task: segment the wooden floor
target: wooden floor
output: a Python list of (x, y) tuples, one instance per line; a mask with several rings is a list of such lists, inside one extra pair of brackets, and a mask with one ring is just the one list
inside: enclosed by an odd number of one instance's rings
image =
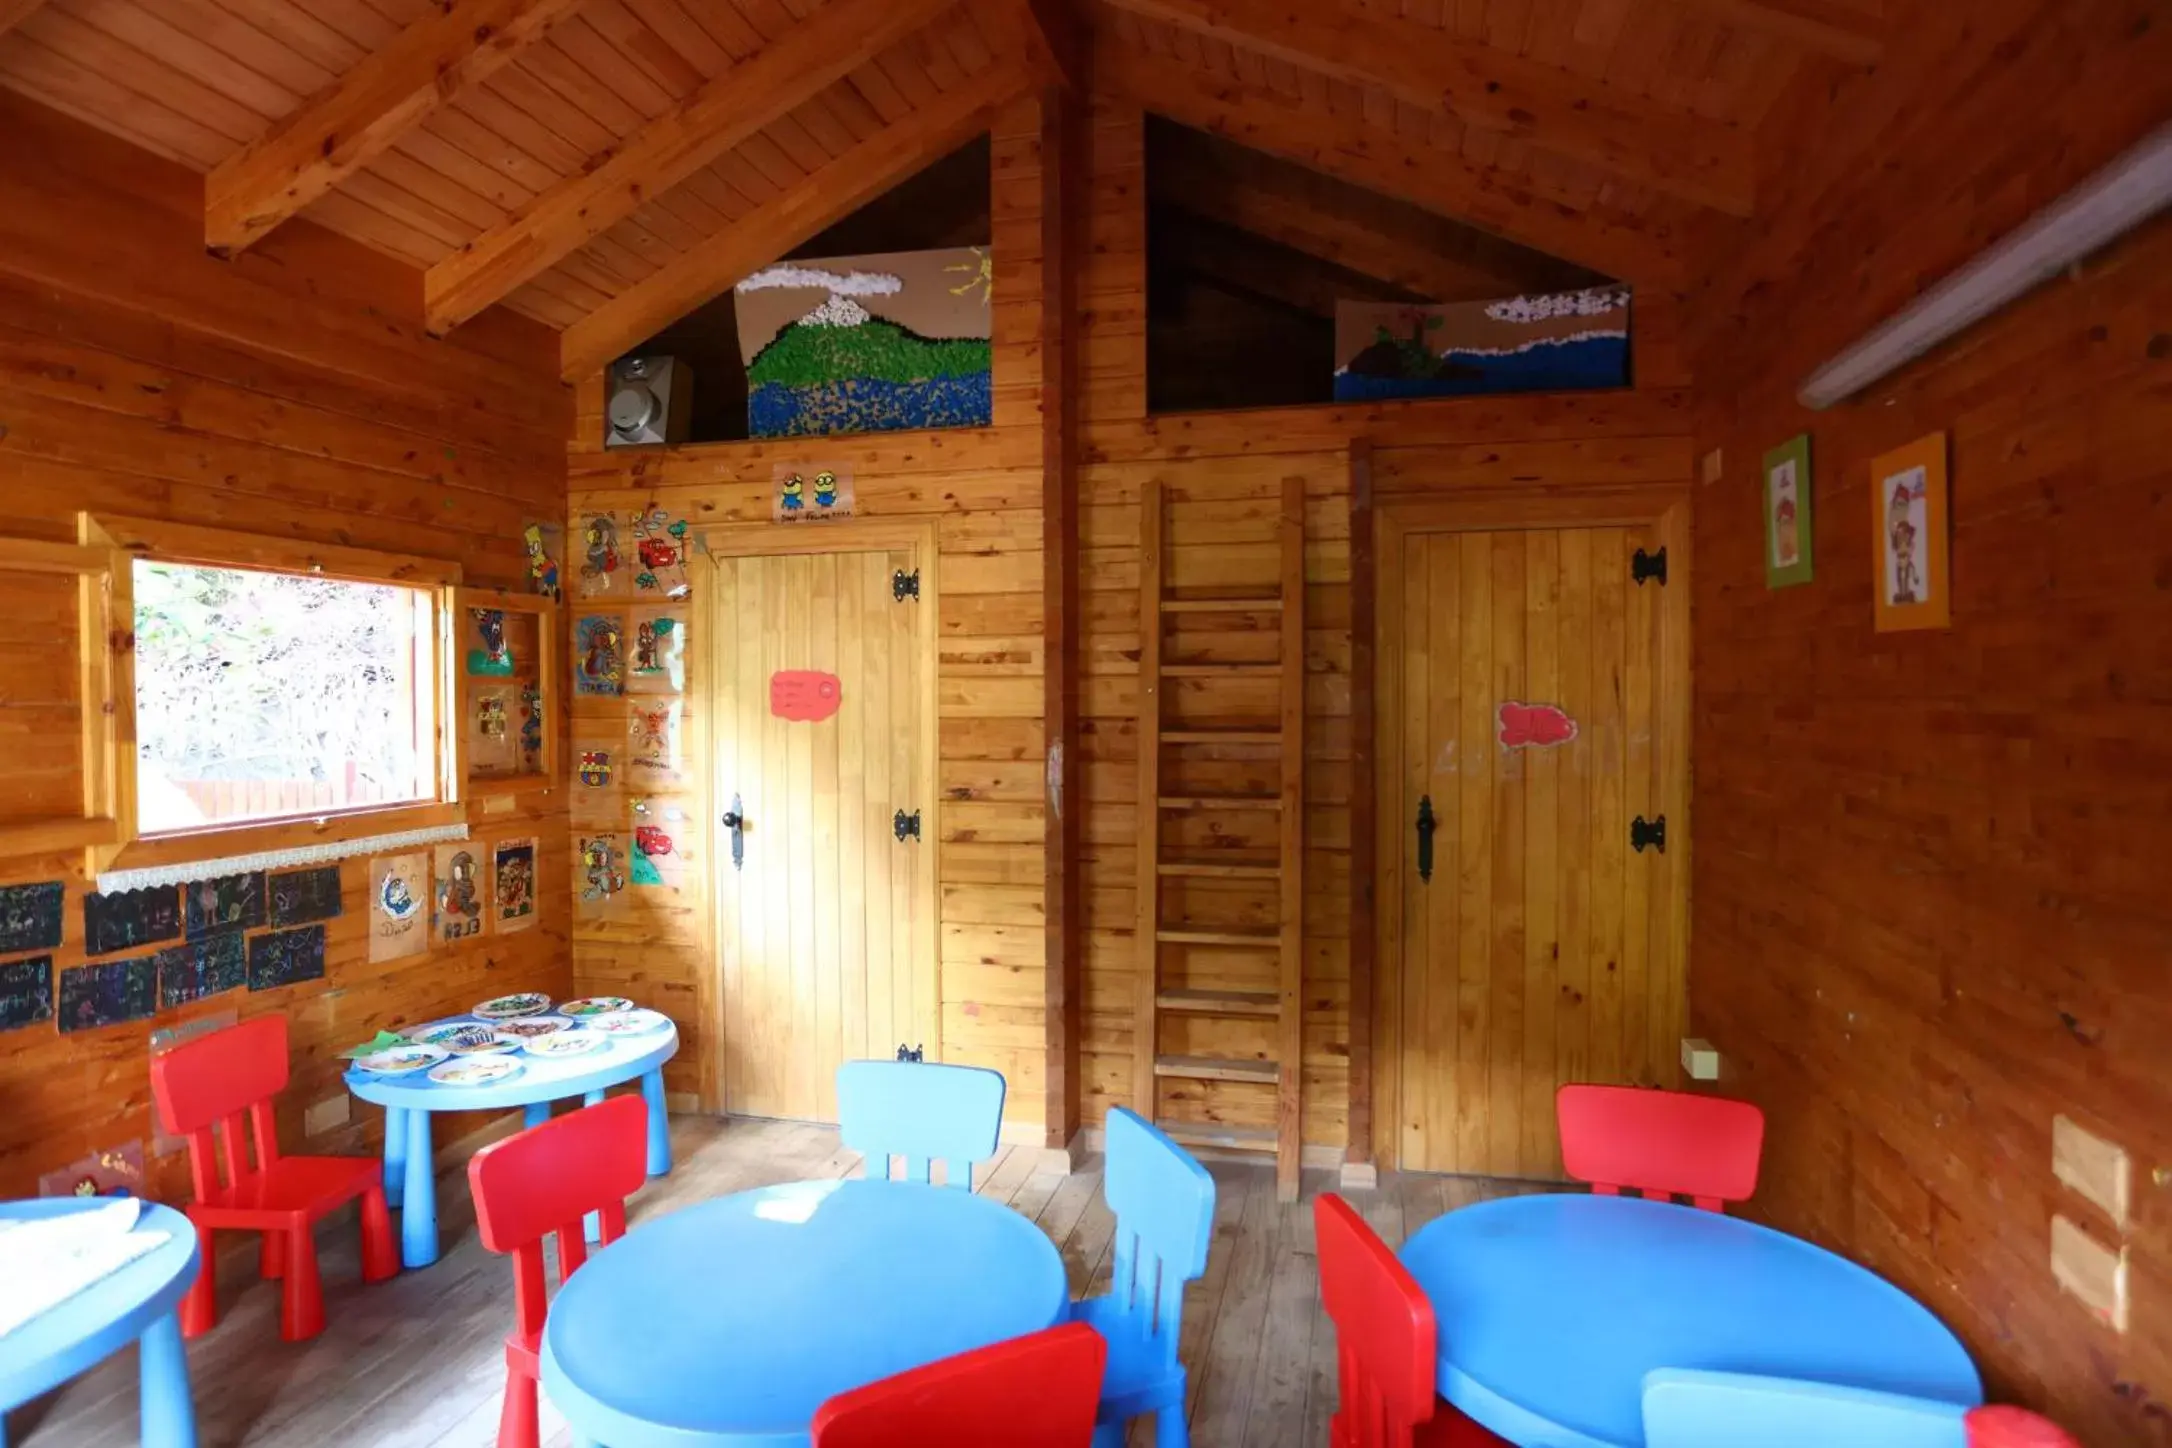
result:
[[(221, 1286), (222, 1322), (189, 1350), (203, 1448), (258, 1444), (263, 1448), (486, 1448), (494, 1441), (503, 1377), (502, 1340), (512, 1321), (509, 1263), (484, 1252), (476, 1238), (465, 1181), (449, 1175), (439, 1183), (445, 1254), (434, 1266), (367, 1289), (359, 1283), (352, 1229), (327, 1233), (322, 1244), (329, 1326), (314, 1342), (292, 1346), (279, 1341), (277, 1287), (230, 1271)], [(1182, 1355), (1190, 1370), (1192, 1438), (1202, 1448), (1324, 1444), (1336, 1393), (1332, 1330), (1319, 1310), (1310, 1199), (1333, 1186), (1331, 1173), (1306, 1172), (1299, 1204), (1276, 1203), (1271, 1167), (1216, 1162), (1217, 1220), (1208, 1273), (1187, 1295)], [(634, 1223), (708, 1197), (769, 1183), (859, 1174), (858, 1155), (840, 1150), (834, 1129), (778, 1122), (681, 1118), (673, 1123), (677, 1170), (634, 1198)], [(1072, 1175), (1036, 1171), (1037, 1153), (1005, 1151), (983, 1174), (982, 1190), (1037, 1221), (1062, 1251), (1074, 1296), (1107, 1290), (1113, 1220), (1102, 1198), (1100, 1161), (1090, 1158)], [(7, 1415), (16, 1448), (119, 1448), (136, 1443), (135, 1355), (130, 1350), (45, 1399)], [(1464, 1178), (1388, 1174), (1380, 1190), (1350, 1196), (1391, 1243), (1457, 1205), (1538, 1188)], [(544, 1443), (566, 1446), (570, 1434), (545, 1402)]]

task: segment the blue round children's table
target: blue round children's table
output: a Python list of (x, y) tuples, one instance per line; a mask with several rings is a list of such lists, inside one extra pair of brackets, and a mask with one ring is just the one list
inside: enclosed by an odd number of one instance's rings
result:
[(957, 1188), (857, 1179), (788, 1184), (716, 1198), (643, 1224), (597, 1254), (564, 1283), (547, 1316), (540, 1362), (542, 1386), (581, 1440), (622, 1448), (806, 1444), (816, 1409), (833, 1395), (947, 1356), (1059, 1324), (1068, 1308), (1062, 1259), (1039, 1226), (1006, 1206)]
[(1799, 1239), (1738, 1219), (1669, 1203), (1601, 1195), (1539, 1195), (1493, 1201), (1448, 1213), (1414, 1234), (1399, 1253), (1434, 1307), (1438, 1325), (1438, 1390), (1454, 1407), (1512, 1443), (1550, 1448), (1643, 1448), (1642, 1395), (1645, 1373), (1664, 1367), (1796, 1378), (1974, 1406), (1983, 1401), (1980, 1377), (1957, 1338), (1927, 1309), (1868, 1270)]
[[(675, 1025), (650, 1034), (612, 1037), (605, 1047), (578, 1057), (542, 1058), (514, 1052), (525, 1068), (509, 1080), (486, 1086), (443, 1085), (429, 1080), (425, 1071), (403, 1076), (374, 1075), (351, 1067), (343, 1078), (354, 1096), (386, 1110), (384, 1187), (389, 1205), (401, 1209), (401, 1262), (410, 1269), (431, 1265), (439, 1254), (430, 1116), (437, 1112), (524, 1109), (527, 1127), (549, 1119), (553, 1102), (579, 1097), (586, 1105), (601, 1101), (607, 1088), (639, 1078), (649, 1110), (648, 1171), (652, 1177), (670, 1173), (672, 1164), (661, 1067), (678, 1052), (679, 1038)], [(446, 1023), (482, 1023), (472, 1016), (456, 1016), (414, 1027), (417, 1032)]]
[[(5, 1446), (4, 1412), (43, 1394), (132, 1343), (140, 1344), (141, 1441), (145, 1448), (194, 1448), (198, 1438), (177, 1308), (201, 1267), (196, 1230), (185, 1216), (170, 1208), (145, 1202), (136, 1229), (167, 1232), (168, 1241), (0, 1338), (0, 1448)], [(110, 1206), (110, 1199), (56, 1198), (0, 1203), (0, 1219), (27, 1220)]]

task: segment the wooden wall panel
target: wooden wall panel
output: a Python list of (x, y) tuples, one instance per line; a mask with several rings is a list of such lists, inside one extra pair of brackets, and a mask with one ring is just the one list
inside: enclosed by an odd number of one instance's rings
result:
[[(524, 587), (520, 523), (560, 511), (567, 406), (548, 333), (500, 314), (454, 346), (423, 339), (414, 275), (305, 223), (289, 227), (241, 263), (221, 264), (202, 255), (200, 182), (189, 173), (14, 97), (0, 97), (0, 481), (6, 534), (72, 541), (79, 508), (458, 560), (471, 583)], [(567, 833), (556, 794), (477, 821), (478, 839), (534, 834), (542, 841), (540, 927), (378, 966), (367, 962), (366, 861), (343, 865), (343, 915), (329, 924), (326, 979), (265, 993), (230, 992), (134, 1025), (60, 1035), (49, 1022), (0, 1033), (0, 1197), (35, 1193), (38, 1176), (102, 1148), (151, 1137), (147, 1035), (211, 1013), (285, 1011), (293, 1029), (295, 1082), (282, 1099), (281, 1130), (290, 1149), (364, 1150), (378, 1138), (381, 1116), (359, 1107), (348, 1124), (305, 1139), (303, 1109), (343, 1095), (336, 1053), (374, 1030), (460, 1010), (488, 995), (526, 987), (562, 994), (569, 988)], [(6, 703), (36, 695), (61, 655), (31, 596), (12, 588), (0, 601)], [(81, 857), (0, 862), (0, 882), (62, 879), (68, 888), (61, 970), (82, 961)], [(41, 789), (46, 753), (8, 747), (0, 795), (13, 803)], [(152, 1185), (168, 1196), (184, 1189), (183, 1156), (156, 1159)], [(455, 1119), (439, 1141), (478, 1123)]]
[[(1995, 1396), (2043, 1408), (2090, 1445), (2172, 1443), (2172, 1071), (2167, 1071), (2172, 931), (2163, 864), (2172, 850), (2172, 632), (2165, 627), (2172, 576), (2172, 228), (2162, 220), (1847, 405), (1813, 415), (1793, 404), (1794, 385), (1838, 348), (2172, 112), (2172, 29), (2156, 3), (2057, 6), (2001, 0), (1960, 10), (1913, 5), (1878, 74), (1776, 113), (1774, 213), (1755, 238), (1715, 238), (1710, 291), (1692, 299), (1707, 393), (1699, 449), (1724, 448), (1725, 480), (1698, 492), (1696, 601), (1696, 815), (1691, 1000), (1695, 1028), (1721, 1050), (1724, 1088), (1768, 1111), (1767, 1164), (1751, 1213), (1863, 1261), (1930, 1305), (1965, 1337)], [(1953, 628), (1884, 636), (1873, 632), (1870, 458), (1937, 429), (1951, 435)], [(1817, 527), (1814, 584), (1766, 590), (1756, 474), (1764, 450), (1811, 432)], [(2130, 1152), (2140, 1196), (2124, 1230), (2052, 1176), (2052, 1119), (2062, 1113)], [(2054, 1213), (2130, 1259), (2130, 1327), (2117, 1334), (2056, 1286), (2047, 1261)]]

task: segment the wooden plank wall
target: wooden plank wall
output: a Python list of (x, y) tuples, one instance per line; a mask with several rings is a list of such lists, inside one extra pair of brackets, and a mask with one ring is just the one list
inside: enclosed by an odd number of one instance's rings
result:
[[(1145, 380), (1145, 243), (1143, 117), (1137, 109), (1102, 101), (1090, 126), (1089, 241), (1083, 274), (1081, 511), (1083, 880), (1086, 971), (1081, 1048), (1085, 1124), (1097, 1125), (1111, 1105), (1132, 1104), (1138, 503), (1143, 484), (1156, 479), (1169, 488), (1168, 579), (1174, 586), (1274, 592), (1273, 524), (1283, 478), (1302, 478), (1307, 496), (1304, 1141), (1317, 1148), (1345, 1148), (1351, 1091), (1349, 1010), (1351, 701), (1350, 442), (1371, 438), (1383, 493), (1542, 488), (1551, 483), (1681, 484), (1690, 471), (1689, 402), (1672, 297), (1639, 295), (1636, 329), (1638, 387), (1633, 392), (1148, 417)], [(1272, 1124), (1272, 1091), (1248, 1083), (1164, 1082), (1162, 1104), (1168, 1117), (1256, 1126)], [(1165, 1021), (1163, 1050), (1218, 1055), (1273, 1055), (1271, 1021)], [(1207, 722), (1272, 708), (1253, 683), (1189, 680), (1171, 715)], [(1273, 789), (1274, 756), (1256, 748), (1199, 763), (1215, 790)], [(1236, 919), (1259, 903), (1225, 886), (1170, 901), (1166, 918)], [(1274, 635), (1198, 632), (1185, 635), (1186, 657), (1244, 658)], [(1188, 960), (1166, 950), (1163, 967), (1201, 980), (1244, 968), (1236, 953), (1194, 948)]]
[[(1022, 1141), (1046, 1128), (1047, 1032), (1044, 679), (1042, 353), (1041, 270), (1044, 202), (1042, 102), (1030, 98), (1004, 110), (994, 129), (991, 238), (997, 265), (994, 300), (994, 426), (984, 429), (862, 436), (833, 441), (709, 444), (662, 450), (602, 451), (601, 380), (582, 389), (569, 467), (572, 517), (592, 509), (662, 507), (696, 525), (769, 519), (773, 463), (818, 458), (852, 464), (860, 518), (931, 517), (937, 525), (941, 641), (938, 714), (941, 798), (922, 802), (925, 837), (938, 851), (944, 1057), (1001, 1069), (1009, 1081), (1006, 1121)], [(674, 1095), (715, 1105), (715, 1041), (696, 996), (714, 968), (708, 899), (692, 884), (676, 902), (639, 890), (625, 919), (576, 925), (574, 967), (584, 989), (653, 997), (679, 1017), (702, 1021), (666, 1080)], [(709, 563), (696, 556), (696, 587)]]
[[(78, 508), (458, 559), (472, 583), (523, 586), (522, 523), (560, 510), (568, 395), (556, 381), (551, 335), (519, 319), (493, 315), (452, 345), (423, 338), (413, 270), (306, 224), (293, 225), (238, 264), (214, 262), (201, 249), (201, 178), (24, 100), (0, 95), (0, 494), (8, 502), (0, 533), (72, 541)], [(35, 1194), (38, 1175), (129, 1139), (149, 1141), (148, 1033), (212, 1013), (286, 1011), (293, 1029), (295, 1083), (282, 1099), (282, 1134), (290, 1149), (358, 1150), (377, 1138), (382, 1119), (373, 1110), (305, 1142), (303, 1108), (341, 1094), (334, 1055), (380, 1026), (431, 1018), (504, 990), (569, 988), (567, 834), (559, 795), (492, 818), (481, 837), (534, 833), (544, 844), (539, 927), (373, 967), (366, 959), (365, 862), (344, 866), (344, 915), (330, 924), (326, 980), (273, 991), (226, 993), (145, 1022), (62, 1036), (50, 1022), (0, 1033), (0, 1197)], [(51, 670), (72, 671), (73, 641), (42, 627), (29, 599), (0, 594), (6, 675), (0, 678), (0, 719), (42, 699), (64, 704)], [(0, 861), (0, 882), (64, 879), (68, 888), (62, 970), (82, 960), (81, 855), (69, 859)], [(12, 730), (0, 784), (9, 812), (31, 789), (34, 757), (16, 749)], [(180, 1154), (156, 1161), (152, 1185), (171, 1197), (186, 1179)]]
[[(1698, 498), (1693, 1021), (1723, 1054), (1723, 1089), (1758, 1100), (1770, 1114), (1765, 1174), (1751, 1212), (1865, 1262), (1935, 1309), (1966, 1338), (1997, 1396), (2046, 1409), (2091, 1445), (2172, 1443), (2172, 1058), (2172, 912), (2164, 882), (2172, 845), (2172, 425), (2172, 224), (2162, 220), (1851, 403), (1814, 415), (1793, 404), (1794, 386), (1828, 356), (2172, 113), (2172, 28), (2160, 3), (1911, 5), (1880, 70), (1856, 84), (1793, 97), (1769, 134), (1771, 213), (1754, 235), (1714, 237), (1711, 286), (1692, 300), (1704, 394), (1699, 449), (1724, 448), (1725, 479)], [(1873, 633), (1869, 458), (1937, 429), (1951, 433), (1954, 624), (1948, 632)], [(1773, 593), (1763, 583), (1757, 469), (1764, 450), (1811, 431), (1816, 493), (1815, 582)], [(2055, 1212), (2129, 1259), (2131, 1325), (2117, 1334), (2056, 1287), (2047, 1263)], [(2052, 1177), (2052, 1118), (2062, 1113), (2131, 1153), (2138, 1200), (2125, 1229)]]

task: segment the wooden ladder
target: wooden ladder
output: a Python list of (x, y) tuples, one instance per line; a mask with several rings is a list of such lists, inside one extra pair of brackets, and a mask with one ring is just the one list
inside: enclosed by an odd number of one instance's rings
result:
[[(1273, 1154), (1280, 1199), (1294, 1201), (1298, 1188), (1301, 1146), (1304, 638), (1304, 493), (1301, 479), (1284, 479), (1278, 519), (1278, 591), (1272, 595), (1170, 597), (1165, 576), (1165, 490), (1159, 481), (1146, 482), (1141, 494), (1137, 874), (1134, 1100), (1172, 1138), (1188, 1145)], [(1166, 719), (1164, 681), (1271, 678), (1278, 684), (1275, 727), (1198, 728)], [(1279, 754), (1279, 786), (1274, 793), (1164, 793), (1164, 752), (1232, 747), (1272, 748)], [(1274, 928), (1239, 928), (1164, 920), (1163, 882), (1172, 878), (1265, 882), (1275, 890)], [(1272, 617), (1279, 623), (1278, 655), (1273, 663), (1170, 662), (1164, 655), (1169, 618), (1197, 620), (1202, 614), (1236, 622)], [(1273, 1127), (1163, 1119), (1159, 1083), (1172, 1079), (1256, 1083), (1274, 1088)], [(1273, 989), (1164, 987), (1162, 947), (1204, 947), (1271, 953), (1275, 967)], [(1163, 1021), (1173, 1015), (1271, 1020), (1274, 1056), (1228, 1057), (1163, 1053)], [(1174, 858), (1164, 849), (1165, 821), (1175, 814), (1203, 814), (1211, 820), (1241, 823), (1263, 812), (1277, 816), (1275, 858), (1209, 849)]]

